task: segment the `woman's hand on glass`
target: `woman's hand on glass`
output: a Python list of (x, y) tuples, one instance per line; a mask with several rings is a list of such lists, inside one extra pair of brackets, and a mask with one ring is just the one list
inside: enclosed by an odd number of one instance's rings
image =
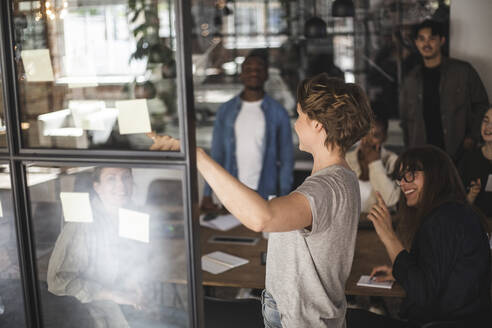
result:
[(392, 268), (388, 266), (384, 265), (386, 266), (378, 266), (373, 268), (371, 274), (370, 273), (371, 280), (378, 282), (389, 281), (395, 281), (395, 279), (393, 275), (392, 274)]
[(147, 133), (147, 136), (153, 140), (153, 144), (150, 146), (150, 150), (175, 151), (180, 151), (180, 142), (179, 140), (166, 135), (162, 136), (160, 136), (153, 132), (150, 133)]

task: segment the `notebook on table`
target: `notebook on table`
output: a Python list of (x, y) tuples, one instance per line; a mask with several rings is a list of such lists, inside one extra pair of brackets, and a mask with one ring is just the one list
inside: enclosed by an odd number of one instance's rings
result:
[(202, 256), (201, 261), (202, 266), (202, 270), (209, 272), (213, 274), (218, 274), (239, 266), (246, 264), (250, 261), (249, 260), (232, 255), (220, 251), (216, 251)]
[(211, 220), (207, 220), (205, 219), (206, 215), (203, 213), (200, 217), (200, 224), (203, 226), (222, 231), (227, 231), (241, 224), (241, 222), (231, 214), (222, 215), (218, 215)]
[(368, 275), (362, 275), (357, 283), (357, 286), (370, 287), (380, 288), (391, 289), (393, 284), (393, 281), (386, 281), (378, 282), (374, 280)]

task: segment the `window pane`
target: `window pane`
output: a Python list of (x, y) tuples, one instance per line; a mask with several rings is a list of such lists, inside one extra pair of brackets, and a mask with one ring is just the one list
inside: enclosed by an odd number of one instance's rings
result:
[(13, 202), (10, 183), (10, 173), (6, 164), (0, 164), (0, 327), (25, 327), (25, 322), (23, 298), (20, 276), (15, 228)]
[[(3, 83), (1, 75), (0, 75), (0, 148), (6, 148), (7, 146), (6, 133), (6, 127), (4, 110), (3, 97), (3, 93), (1, 90), (3, 90)], [(1, 74), (2, 69), (0, 65), (0, 72)]]
[(91, 327), (110, 322), (112, 327), (188, 327), (186, 248), (184, 237), (184, 225), (182, 193), (183, 170), (117, 167), (49, 167), (31, 166), (27, 169), (29, 197), (31, 204), (31, 214), (35, 232), (35, 243), (44, 322), (45, 327), (59, 327), (62, 321), (68, 326)]
[(165, 0), (146, 1), (108, 0), (97, 1), (91, 0), (72, 1), (64, 0), (48, 0), (44, 1), (16, 1), (14, 6), (15, 24), (17, 76), (19, 83), (19, 101), (22, 122), (28, 123), (29, 127), (23, 130), (23, 146), (31, 148), (81, 148), (148, 150), (152, 142), (144, 133), (153, 131), (179, 137), (179, 122), (177, 112), (177, 90), (176, 83), (174, 9), (173, 1)]

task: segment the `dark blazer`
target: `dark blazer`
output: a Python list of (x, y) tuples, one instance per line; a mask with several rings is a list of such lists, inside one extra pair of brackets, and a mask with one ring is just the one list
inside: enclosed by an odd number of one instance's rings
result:
[(400, 316), (414, 322), (424, 323), (432, 321), (445, 320), (457, 320), (474, 325), (476, 320), (491, 312), (490, 290), (491, 278), (491, 265), (489, 241), (478, 215), (469, 205), (455, 202), (448, 202), (439, 206), (429, 215), (424, 219), (413, 240), (410, 252), (404, 250), (397, 255), (393, 267), (393, 274), (396, 280), (403, 286), (407, 295), (401, 305)]

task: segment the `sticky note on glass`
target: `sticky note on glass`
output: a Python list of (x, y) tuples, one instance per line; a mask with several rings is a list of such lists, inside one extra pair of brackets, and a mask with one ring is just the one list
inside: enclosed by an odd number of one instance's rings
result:
[(121, 208), (119, 210), (119, 236), (125, 238), (147, 243), (149, 242), (149, 214), (130, 210)]
[(115, 105), (118, 110), (118, 119), (119, 131), (121, 135), (128, 134), (148, 133), (152, 131), (151, 130), (150, 120), (148, 111), (146, 99), (138, 99), (134, 100), (130, 100), (120, 101), (115, 102)]
[(60, 196), (64, 218), (66, 222), (93, 222), (93, 216), (90, 202), (89, 193), (73, 192), (61, 192)]
[(52, 81), (54, 80), (49, 50), (47, 49), (38, 49), (34, 50), (25, 50), (21, 51), (21, 56), (22, 58), (27, 81), (32, 82), (39, 82)]

